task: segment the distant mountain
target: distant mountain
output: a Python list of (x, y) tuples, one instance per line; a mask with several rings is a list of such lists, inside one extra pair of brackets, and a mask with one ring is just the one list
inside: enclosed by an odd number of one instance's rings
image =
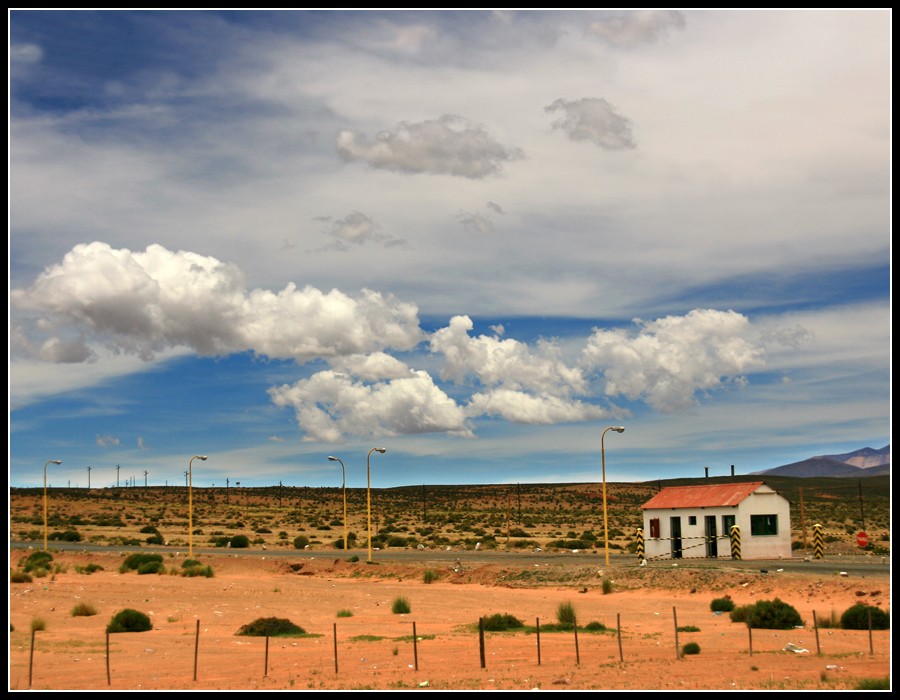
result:
[(753, 473), (757, 475), (771, 475), (806, 478), (811, 477), (866, 477), (882, 475), (890, 475), (890, 444), (878, 450), (867, 447), (846, 454), (814, 456), (805, 460)]

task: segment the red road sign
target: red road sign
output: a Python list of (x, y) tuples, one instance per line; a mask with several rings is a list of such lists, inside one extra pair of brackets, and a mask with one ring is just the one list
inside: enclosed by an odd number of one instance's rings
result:
[(866, 548), (868, 545), (868, 536), (866, 532), (860, 531), (857, 535), (856, 541), (858, 547), (862, 548)]

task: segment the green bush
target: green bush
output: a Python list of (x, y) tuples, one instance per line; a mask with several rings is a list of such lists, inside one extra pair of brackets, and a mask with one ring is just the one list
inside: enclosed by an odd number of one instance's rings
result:
[(248, 548), (250, 544), (248, 536), (244, 535), (235, 535), (229, 540), (230, 548)]
[(890, 629), (890, 623), (889, 614), (879, 608), (859, 602), (847, 609), (842, 615), (840, 621), (840, 627), (844, 629), (865, 630), (869, 629), (869, 617), (871, 613), (872, 630), (883, 630)]
[(81, 602), (74, 606), (71, 612), (72, 616), (78, 617), (81, 616), (92, 616), (97, 614), (96, 609), (89, 603)]
[(163, 559), (161, 554), (155, 553), (142, 553), (138, 552), (127, 556), (120, 568), (120, 572), (124, 573), (130, 570), (138, 570), (146, 564), (156, 562), (154, 563), (162, 564)]
[(304, 629), (287, 619), (281, 618), (270, 617), (268, 618), (260, 618), (249, 624), (243, 626), (238, 630), (237, 634), (243, 636), (260, 636), (285, 637), (300, 636), (306, 634)]
[(854, 689), (857, 690), (891, 690), (891, 685), (889, 676), (882, 678), (872, 678), (860, 679)]
[(44, 631), (46, 628), (46, 621), (42, 618), (33, 618), (30, 625), (31, 631)]
[(82, 540), (82, 535), (75, 530), (67, 530), (63, 532), (52, 532), (48, 537), (49, 540), (59, 540), (69, 542), (78, 542)]
[(84, 566), (76, 566), (75, 568), (76, 572), (87, 575), (89, 575), (97, 571), (103, 570), (103, 567), (100, 565), (92, 562)]
[(584, 629), (588, 631), (595, 632), (605, 631), (608, 628), (602, 622), (596, 621), (592, 621), (585, 625)]
[(611, 580), (605, 577), (602, 582), (602, 594), (606, 595), (611, 593), (613, 589), (613, 584)]
[(295, 549), (304, 549), (308, 546), (310, 541), (308, 537), (304, 535), (301, 535), (296, 537), (293, 541), (293, 545)]
[(525, 627), (522, 622), (511, 614), (506, 614), (496, 613), (482, 618), (484, 631), (506, 631)]
[(556, 614), (558, 623), (562, 627), (572, 629), (576, 623), (576, 615), (574, 607), (571, 602), (561, 602), (557, 608)]
[(208, 565), (203, 565), (197, 562), (193, 565), (189, 566), (183, 566), (180, 573), (184, 577), (201, 577), (212, 578), (214, 575), (212, 567)]
[(682, 655), (695, 655), (700, 653), (700, 646), (695, 642), (691, 642), (686, 644), (682, 648)]
[(26, 572), (30, 572), (36, 569), (49, 569), (49, 566), (53, 559), (53, 557), (49, 552), (43, 551), (35, 551), (26, 558), (22, 568)]
[(746, 623), (750, 628), (763, 629), (780, 629), (784, 630), (803, 626), (803, 621), (795, 608), (775, 597), (772, 601), (764, 600), (758, 601), (754, 604), (738, 607), (731, 611), (730, 617), (732, 621)]
[(31, 575), (23, 571), (10, 571), (10, 583), (31, 583), (33, 580)]
[(426, 569), (423, 573), (423, 581), (426, 585), (434, 582), (439, 578), (439, 574), (435, 571), (431, 569)]
[(137, 570), (137, 575), (163, 574), (166, 572), (166, 568), (162, 561), (147, 561), (140, 565)]
[(714, 599), (711, 603), (710, 606), (711, 611), (716, 612), (730, 612), (735, 609), (735, 605), (731, 597), (727, 595), (723, 597)]
[(134, 609), (126, 608), (115, 614), (108, 625), (106, 631), (110, 633), (139, 632), (147, 631), (152, 629), (152, 624), (149, 617), (145, 614)]
[(395, 598), (392, 604), (392, 612), (395, 614), (408, 614), (411, 610), (411, 608), (408, 599), (403, 596), (399, 596)]

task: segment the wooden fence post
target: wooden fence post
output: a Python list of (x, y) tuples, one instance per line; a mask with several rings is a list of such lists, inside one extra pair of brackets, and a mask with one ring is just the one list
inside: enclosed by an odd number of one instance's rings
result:
[(199, 639), (200, 622), (199, 618), (196, 622), (195, 642), (194, 659), (194, 667), (193, 680), (196, 681), (197, 679), (198, 657)]
[(622, 646), (622, 640), (620, 618), (620, 613), (617, 613), (617, 633), (620, 662), (624, 662)]
[(484, 618), (480, 616), (479, 621), (479, 633), (480, 655), (480, 663), (482, 669), (486, 668), (485, 651), (484, 624)]

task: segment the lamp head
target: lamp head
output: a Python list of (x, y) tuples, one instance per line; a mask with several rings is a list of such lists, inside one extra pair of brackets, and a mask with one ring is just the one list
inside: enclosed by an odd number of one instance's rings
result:
[(622, 426), (613, 426), (612, 429), (613, 430), (619, 433), (623, 433), (626, 429)]
[(58, 465), (62, 463), (61, 460), (51, 460), (51, 463)]
[(205, 461), (207, 460), (207, 456), (203, 455), (197, 455), (197, 458), (202, 459), (200, 460)]
[(340, 461), (337, 457), (333, 456), (328, 456), (328, 458), (327, 459), (331, 461)]
[(376, 451), (383, 454), (384, 453), (386, 452), (386, 448), (375, 448)]

